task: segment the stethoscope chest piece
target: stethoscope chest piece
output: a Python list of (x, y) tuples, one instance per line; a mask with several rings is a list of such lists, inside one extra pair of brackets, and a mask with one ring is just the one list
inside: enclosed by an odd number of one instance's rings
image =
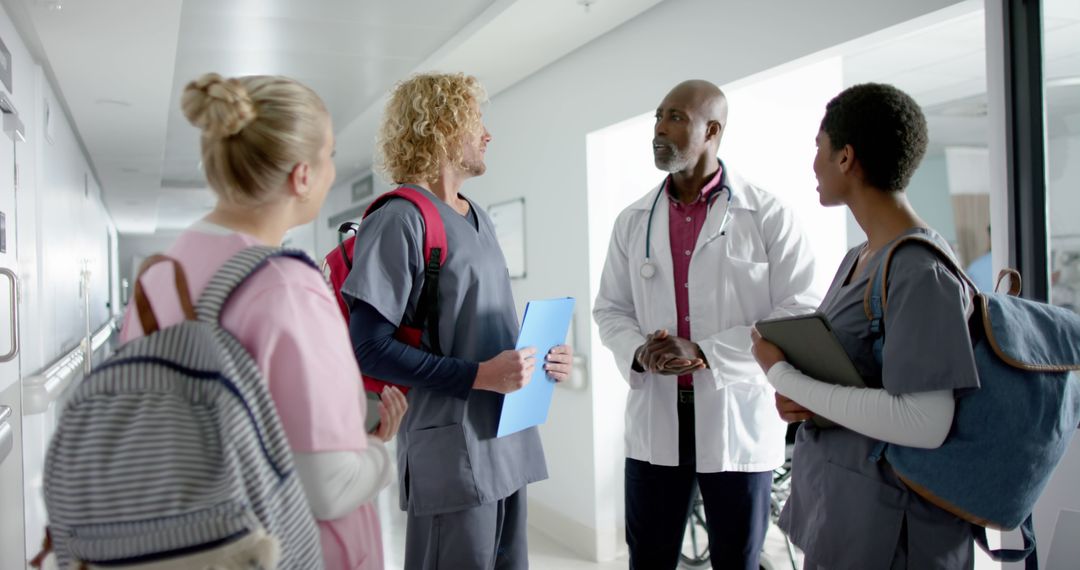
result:
[(651, 279), (656, 273), (655, 267), (651, 261), (647, 261), (640, 267), (640, 276), (646, 279)]

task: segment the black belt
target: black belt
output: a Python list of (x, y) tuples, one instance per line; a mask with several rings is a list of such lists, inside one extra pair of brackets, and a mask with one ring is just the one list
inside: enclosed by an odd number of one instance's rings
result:
[(694, 404), (694, 391), (692, 388), (688, 389), (679, 388), (677, 391), (677, 402), (680, 404)]

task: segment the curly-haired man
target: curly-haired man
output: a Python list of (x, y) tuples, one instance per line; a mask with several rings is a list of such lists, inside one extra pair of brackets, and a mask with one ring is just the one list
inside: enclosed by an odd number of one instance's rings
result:
[[(473, 202), (458, 192), (465, 181), (485, 173), (484, 152), (492, 137), (483, 124), (480, 105), (486, 97), (476, 78), (460, 74), (421, 74), (399, 83), (389, 97), (377, 144), (382, 169), (392, 182), (421, 190), (435, 204), (445, 227), (448, 253), (438, 278), (438, 346), (432, 346), (430, 334), (424, 351), (395, 340), (394, 333), (406, 315), (415, 315), (425, 276), (422, 250), (425, 223), (417, 208), (403, 200), (391, 200), (366, 218), (357, 235), (353, 269), (341, 290), (350, 303), (350, 328), (359, 363), (367, 374), (412, 387), (398, 447), (401, 507), (407, 511), (406, 569), (527, 568), (526, 485), (548, 477), (536, 427), (499, 438), (495, 437), (503, 396), (526, 385), (535, 366), (534, 349), (515, 350), (518, 322), (505, 260), (497, 242), (491, 219)], [(572, 355), (569, 347), (559, 346), (547, 354), (545, 368), (551, 378), (559, 382), (569, 375)]]

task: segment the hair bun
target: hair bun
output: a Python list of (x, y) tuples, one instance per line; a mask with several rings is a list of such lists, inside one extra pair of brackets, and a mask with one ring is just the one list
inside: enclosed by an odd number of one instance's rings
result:
[(239, 80), (234, 78), (226, 79), (216, 73), (207, 73), (189, 83), (186, 87), (182, 96), (181, 107), (188, 121), (203, 131), (204, 135), (213, 138), (226, 138), (237, 134), (257, 117), (253, 102), (246, 88)]

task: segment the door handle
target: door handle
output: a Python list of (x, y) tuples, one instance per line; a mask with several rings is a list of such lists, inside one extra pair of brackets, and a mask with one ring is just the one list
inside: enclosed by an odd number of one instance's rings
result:
[(13, 448), (13, 429), (7, 421), (11, 414), (11, 408), (7, 406), (0, 406), (0, 464), (2, 464)]
[(10, 325), (11, 345), (10, 351), (0, 356), (0, 363), (8, 362), (12, 360), (17, 356), (19, 348), (18, 331), (18, 277), (13, 271), (7, 268), (0, 268), (0, 275), (8, 278), (11, 282), (10, 297), (11, 319)]

